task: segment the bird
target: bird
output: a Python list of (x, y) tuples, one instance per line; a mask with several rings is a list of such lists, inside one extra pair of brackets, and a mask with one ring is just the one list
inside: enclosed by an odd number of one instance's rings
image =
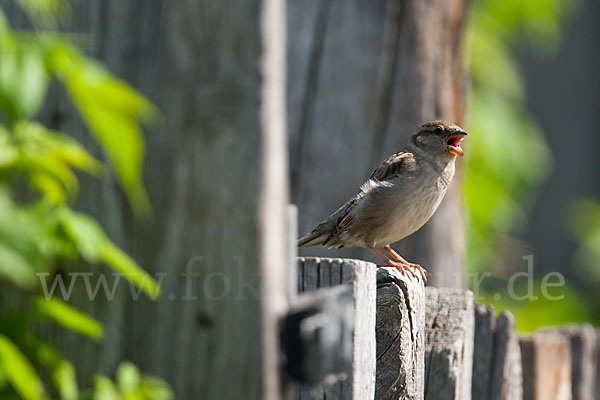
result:
[[(422, 124), (409, 138), (408, 143), (403, 150), (386, 158), (360, 187), (359, 192), (308, 233), (298, 240), (298, 247), (306, 247), (320, 245), (331, 248), (352, 247), (361, 247), (370, 249), (385, 262), (377, 267), (393, 267), (418, 279), (417, 271), (424, 283), (427, 279), (427, 271), (419, 265), (409, 262), (392, 249), (390, 245), (416, 232), (431, 218), (443, 199), (455, 172), (455, 161), (458, 156), (463, 156), (462, 141), (469, 134), (457, 125), (444, 121), (433, 121)], [(389, 256), (382, 252), (379, 248), (383, 249)]]

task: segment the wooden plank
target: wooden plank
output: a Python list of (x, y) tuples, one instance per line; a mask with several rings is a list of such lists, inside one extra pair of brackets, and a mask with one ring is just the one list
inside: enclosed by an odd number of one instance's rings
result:
[(474, 325), (473, 296), (472, 292), (458, 289), (442, 289), (427, 287), (426, 292), (425, 337), (425, 400), (432, 400), (444, 399), (465, 400), (471, 399), (471, 385), (473, 354)]
[(490, 400), (519, 400), (523, 398), (522, 375), (522, 364), (519, 343), (515, 328), (514, 316), (509, 311), (502, 311), (496, 319), (496, 331), (494, 337), (495, 342), (493, 372), (491, 384)]
[(472, 381), (472, 399), (479, 399), (483, 400), (488, 399), (491, 388), (493, 355), (494, 351), (494, 334), (496, 327), (496, 321), (493, 307), (479, 304), (474, 304), (474, 314), (475, 318), (474, 339), (473, 364)]
[(396, 268), (380, 268), (377, 272), (377, 323), (376, 327), (377, 347), (377, 360), (376, 399), (423, 399), (424, 375), (424, 339), (425, 309), (425, 291), (422, 283), (408, 275), (404, 276)]
[[(376, 352), (376, 343), (374, 331), (376, 324), (376, 268), (374, 264), (362, 261), (353, 260), (352, 262), (344, 261), (343, 265), (352, 265), (354, 273), (353, 284), (356, 313), (356, 317), (354, 333), (354, 357), (351, 387), (346, 387), (346, 383), (344, 383), (342, 398), (351, 398), (355, 400), (372, 399), (375, 394)], [(345, 394), (351, 389), (351, 397)]]
[(299, 400), (316, 399), (324, 400), (347, 399), (363, 400), (374, 397), (375, 387), (375, 341), (374, 330), (375, 326), (376, 266), (370, 263), (358, 260), (319, 258), (298, 258), (298, 269), (303, 271), (300, 286), (303, 292), (315, 291), (319, 289), (341, 285), (352, 285), (355, 313), (353, 332), (353, 364), (350, 376), (331, 377), (327, 382), (315, 386), (298, 385), (295, 398)]
[[(290, 242), (288, 224), (289, 212), (287, 133), (285, 83), (286, 71), (286, 47), (285, 43), (286, 21), (284, 0), (262, 0), (256, 5), (259, 7), (258, 18), (260, 54), (258, 60), (261, 105), (258, 112), (260, 135), (260, 141), (256, 146), (259, 175), (259, 184), (257, 191), (256, 221), (258, 237), (257, 252), (260, 299), (260, 310), (255, 316), (261, 320), (260, 338), (250, 338), (246, 345), (260, 347), (260, 389), (257, 396), (265, 400), (280, 400), (283, 394), (281, 371), (279, 322), (289, 308), (288, 278), (293, 262), (289, 257), (289, 248)], [(249, 399), (242, 384), (230, 397)], [(237, 359), (236, 363), (252, 363), (254, 354), (243, 359)], [(237, 329), (236, 325), (240, 321), (234, 321), (230, 329)], [(219, 155), (222, 157), (228, 155), (228, 151)], [(224, 321), (229, 318), (221, 317)]]
[(318, 273), (319, 267), (321, 260), (320, 258), (307, 258), (299, 260), (301, 266), (302, 265), (303, 274), (301, 282), (302, 286), (302, 292), (314, 290), (318, 289)]
[(570, 340), (564, 335), (557, 332), (542, 331), (536, 332), (528, 336), (520, 338), (520, 344), (523, 367), (523, 400), (570, 400), (571, 398), (571, 357)]
[(475, 314), (475, 326), (473, 360), (472, 387), (472, 399), (517, 400), (522, 399), (522, 387), (521, 358), (519, 344), (514, 325), (514, 317), (508, 312), (504, 311), (496, 318), (493, 307), (475, 304), (474, 310)]
[(571, 349), (571, 366), (572, 400), (592, 400), (596, 399), (595, 394), (599, 383), (596, 379), (597, 369), (597, 350), (598, 342), (595, 328), (588, 324), (582, 325), (571, 325), (559, 330), (569, 338)]
[[(284, 83), (285, 68), (283, 0), (214, 1), (210, 0), (152, 0), (110, 1), (72, 1), (73, 15), (65, 30), (86, 36), (85, 52), (104, 61), (117, 76), (132, 83), (158, 105), (162, 117), (145, 133), (147, 156), (143, 175), (154, 211), (152, 220), (136, 221), (114, 178), (100, 184), (92, 178), (83, 178), (77, 206), (97, 217), (112, 239), (154, 276), (161, 273), (163, 296), (159, 302), (132, 299), (127, 283), (120, 284), (113, 302), (100, 298), (91, 302), (80, 287), (73, 299), (79, 308), (98, 318), (105, 327), (104, 341), (95, 344), (84, 337), (68, 337), (58, 328), (50, 328), (48, 337), (74, 365), (81, 383), (90, 382), (93, 373), (113, 375), (116, 365), (126, 358), (146, 372), (164, 377), (174, 387), (177, 398), (234, 399), (278, 398), (278, 354), (276, 322), (287, 302), (282, 274), (292, 269), (283, 253), (285, 236), (284, 209), (287, 202)], [(100, 153), (64, 93), (52, 90), (43, 114), (45, 121), (53, 121), (51, 128), (72, 133), (96, 154)], [(73, 263), (73, 272), (91, 271), (88, 265)]]

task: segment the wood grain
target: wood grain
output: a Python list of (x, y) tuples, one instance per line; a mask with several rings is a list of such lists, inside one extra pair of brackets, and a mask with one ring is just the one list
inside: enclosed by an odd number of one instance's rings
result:
[(595, 328), (588, 324), (582, 325), (570, 325), (560, 330), (560, 332), (566, 335), (570, 339), (571, 353), (571, 366), (572, 400), (592, 400), (596, 399), (595, 394), (597, 389), (596, 386), (600, 384), (596, 379), (598, 364), (597, 356), (598, 340)]
[(340, 285), (351, 285), (353, 289), (355, 312), (353, 332), (353, 363), (351, 376), (332, 377), (325, 383), (313, 386), (299, 385), (296, 391), (295, 398), (299, 400), (317, 399), (337, 400), (350, 399), (359, 400), (373, 398), (375, 391), (375, 310), (376, 282), (375, 274), (376, 268), (374, 264), (358, 260), (322, 258), (298, 258), (298, 291), (303, 293)]
[(380, 268), (377, 272), (377, 326), (376, 330), (377, 344), (377, 361), (376, 394), (375, 398), (379, 400), (396, 399), (419, 400), (423, 399), (424, 375), (424, 336), (425, 310), (425, 294), (423, 284), (407, 274), (403, 275), (396, 268)]
[(496, 318), (493, 307), (475, 304), (475, 325), (472, 384), (472, 399), (515, 400), (522, 400), (522, 370), (520, 348), (514, 324), (514, 316), (505, 310)]
[(457, 289), (442, 289), (426, 287), (425, 338), (425, 400), (471, 400), (471, 381), (473, 365), (474, 322), (473, 299), (473, 292)]
[[(83, 178), (77, 208), (96, 216), (111, 238), (152, 274), (161, 274), (163, 297), (156, 303), (145, 298), (133, 299), (128, 283), (120, 282), (114, 297), (89, 299), (83, 285), (77, 285), (69, 302), (103, 322), (106, 336), (99, 344), (52, 326), (39, 328), (39, 333), (58, 347), (63, 355), (74, 363), (82, 387), (88, 387), (93, 373), (113, 374), (118, 363), (128, 358), (144, 372), (161, 376), (174, 386), (177, 398), (236, 399), (278, 398), (278, 354), (276, 322), (286, 303), (283, 273), (290, 267), (283, 250), (285, 233), (284, 208), (287, 202), (284, 83), (284, 4), (282, 0), (217, 1), (194, 1), (133, 0), (129, 1), (75, 0), (68, 30), (83, 35), (87, 53), (105, 63), (116, 76), (126, 80), (150, 98), (163, 113), (145, 133), (147, 157), (143, 177), (155, 212), (151, 220), (136, 221), (113, 176), (102, 182)], [(41, 117), (51, 128), (71, 133), (96, 155), (102, 156), (64, 93), (53, 86)], [(76, 263), (60, 267), (66, 272), (105, 273), (111, 286), (114, 278), (108, 269)], [(23, 18), (16, 12), (7, 18), (18, 25)]]
[(572, 399), (571, 392), (571, 352), (569, 339), (563, 334), (556, 332), (542, 331), (520, 338), (520, 343), (523, 366), (523, 400), (567, 400)]

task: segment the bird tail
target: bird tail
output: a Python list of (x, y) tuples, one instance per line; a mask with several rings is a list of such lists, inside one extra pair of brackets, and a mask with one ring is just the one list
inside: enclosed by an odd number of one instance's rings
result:
[(328, 234), (315, 230), (314, 230), (302, 237), (298, 241), (298, 247), (306, 247), (324, 244), (328, 236)]

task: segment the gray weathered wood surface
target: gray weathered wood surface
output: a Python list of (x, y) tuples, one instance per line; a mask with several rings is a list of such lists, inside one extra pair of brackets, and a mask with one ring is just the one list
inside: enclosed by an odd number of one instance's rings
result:
[[(299, 229), (302, 235), (335, 210), (356, 192), (361, 184), (385, 157), (400, 150), (406, 145), (409, 135), (424, 121), (439, 118), (448, 119), (460, 124), (463, 118), (464, 71), (460, 45), (467, 0), (383, 0), (361, 1), (335, 0), (289, 0), (288, 5), (288, 102), (292, 201), (299, 205)], [(459, 173), (447, 195), (434, 218), (421, 231), (397, 245), (401, 255), (429, 268), (431, 286), (463, 286), (463, 241)], [(300, 255), (344, 257), (375, 260), (373, 255), (361, 249), (328, 250), (319, 248), (301, 249)]]
[[(162, 287), (164, 295), (157, 304), (143, 297), (133, 299), (128, 285), (121, 281), (114, 297), (89, 299), (83, 284), (76, 286), (70, 301), (105, 325), (105, 337), (99, 344), (54, 326), (42, 327), (40, 334), (58, 346), (64, 356), (73, 362), (81, 385), (88, 388), (93, 373), (113, 374), (118, 363), (127, 358), (146, 372), (164, 377), (173, 386), (179, 399), (271, 399), (278, 382), (275, 318), (286, 304), (280, 273), (287, 268), (282, 249), (287, 164), (284, 131), (284, 0), (177, 0), (132, 0), (126, 1), (74, 0), (68, 31), (83, 33), (87, 52), (105, 62), (116, 75), (132, 83), (156, 103), (163, 115), (147, 132), (144, 178), (155, 213), (151, 221), (136, 221), (113, 178), (105, 182), (84, 178), (77, 207), (96, 216), (110, 236), (152, 274), (163, 274)], [(97, 155), (101, 155), (63, 92), (52, 90), (42, 118), (53, 128), (72, 133)], [(114, 277), (107, 269), (74, 264), (60, 267), (65, 272), (105, 272), (110, 286)], [(18, 28), (24, 20), (11, 1), (4, 1), (9, 22)], [(187, 270), (199, 275), (185, 277)]]
[(520, 343), (523, 368), (523, 400), (568, 400), (572, 398), (571, 393), (571, 351), (569, 338), (559, 332), (542, 331), (520, 338)]
[(331, 381), (320, 385), (313, 386), (301, 385), (297, 387), (295, 398), (299, 400), (317, 399), (338, 400), (352, 399), (357, 400), (369, 399), (374, 397), (375, 389), (375, 362), (376, 358), (375, 327), (376, 266), (368, 262), (356, 260), (321, 258), (307, 258), (298, 259), (298, 291), (302, 293), (340, 285), (352, 285), (355, 304), (355, 323), (353, 332), (354, 342), (352, 375), (347, 377), (332, 377)]
[(423, 283), (407, 274), (403, 275), (396, 268), (380, 268), (377, 272), (377, 322), (376, 326), (377, 350), (376, 399), (381, 400), (403, 399), (410, 400), (423, 400), (424, 374), (424, 334), (425, 312), (425, 295)]
[(597, 357), (598, 340), (595, 328), (588, 324), (582, 325), (574, 325), (568, 326), (559, 330), (569, 338), (571, 347), (571, 366), (572, 400), (594, 400), (597, 388), (596, 387), (600, 382), (596, 381), (597, 366), (598, 362)]
[(442, 289), (426, 287), (425, 339), (425, 400), (471, 400), (471, 384), (473, 353), (474, 325), (473, 292), (457, 289)]
[(496, 318), (493, 307), (475, 304), (474, 310), (475, 314), (475, 327), (473, 357), (472, 390), (472, 399), (485, 400), (522, 400), (522, 369), (520, 349), (514, 323), (514, 317), (509, 312), (503, 311)]

